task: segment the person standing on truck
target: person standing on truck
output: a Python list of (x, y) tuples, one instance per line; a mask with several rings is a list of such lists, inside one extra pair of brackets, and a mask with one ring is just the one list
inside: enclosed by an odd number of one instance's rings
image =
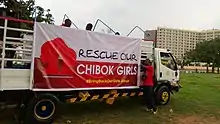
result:
[[(15, 55), (16, 51), (14, 50), (5, 50), (5, 57), (11, 59), (13, 59)], [(13, 66), (13, 61), (7, 61), (6, 64), (7, 69), (8, 68), (12, 68)], [(6, 44), (6, 46), (5, 44), (6, 48), (16, 48), (16, 45), (10, 44)]]
[(145, 105), (147, 106), (147, 111), (151, 111), (155, 114), (157, 113), (157, 109), (155, 105), (154, 96), (154, 92), (153, 88), (154, 84), (154, 69), (150, 60), (148, 59), (147, 59), (142, 66), (144, 69), (144, 76), (142, 88), (143, 88), (144, 97), (145, 101)]
[(60, 26), (68, 27), (71, 27), (72, 21), (69, 19), (67, 19), (63, 22), (65, 23)]
[(86, 26), (86, 30), (91, 31), (92, 31), (93, 25), (90, 23), (89, 22)]
[(116, 32), (115, 35), (120, 35), (120, 33), (118, 32)]

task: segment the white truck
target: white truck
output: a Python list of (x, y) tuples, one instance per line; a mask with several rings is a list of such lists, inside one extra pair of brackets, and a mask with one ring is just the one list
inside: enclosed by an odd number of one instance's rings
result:
[[(128, 97), (142, 96), (143, 93), (140, 87), (141, 83), (141, 72), (140, 63), (147, 58), (154, 60), (155, 74), (155, 96), (157, 104), (166, 105), (170, 99), (170, 93), (179, 90), (179, 71), (175, 60), (170, 51), (164, 49), (154, 48), (154, 42), (141, 39), (118, 36), (64, 27), (59, 26), (27, 21), (4, 17), (0, 17), (2, 44), (2, 50), (0, 76), (0, 99), (1, 105), (16, 104), (24, 111), (23, 115), (25, 122), (39, 122), (50, 123), (56, 110), (57, 105), (61, 103), (71, 103), (102, 99), (111, 105), (117, 97)], [(13, 27), (14, 24), (18, 25), (18, 23), (27, 23), (34, 26), (34, 31), (20, 28)], [(9, 51), (19, 51), (19, 58), (14, 58), (9, 55), (14, 53)], [(8, 44), (18, 45), (21, 49), (16, 49)], [(26, 34), (22, 38), (19, 34)]]

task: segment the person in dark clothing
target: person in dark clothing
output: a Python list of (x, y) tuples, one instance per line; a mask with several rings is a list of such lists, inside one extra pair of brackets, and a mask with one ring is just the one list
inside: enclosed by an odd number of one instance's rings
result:
[(89, 22), (86, 26), (86, 30), (91, 31), (93, 27), (94, 26), (90, 23)]
[(152, 64), (149, 59), (147, 59), (142, 66), (143, 67), (145, 71), (144, 70), (145, 78), (143, 80), (143, 85), (142, 85), (144, 96), (145, 104), (147, 108), (147, 111), (153, 110), (151, 111), (155, 114), (157, 113), (157, 109), (155, 105), (154, 96), (154, 88), (153, 90), (154, 82), (154, 69), (152, 65)]
[(69, 19), (67, 19), (63, 22), (65, 23), (60, 26), (68, 27), (71, 27), (72, 21)]
[[(8, 58), (13, 59), (15, 55), (16, 51), (12, 50), (5, 50), (5, 58)], [(6, 64), (7, 69), (8, 68), (12, 68), (13, 66), (13, 61), (7, 61)], [(15, 48), (15, 45), (7, 44), (6, 43), (6, 48)]]
[(118, 32), (116, 32), (115, 35), (120, 35), (120, 33)]

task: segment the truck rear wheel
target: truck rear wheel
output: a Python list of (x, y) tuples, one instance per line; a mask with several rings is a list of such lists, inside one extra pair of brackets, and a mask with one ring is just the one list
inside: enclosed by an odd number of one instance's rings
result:
[(27, 106), (25, 120), (25, 124), (28, 123), (26, 124), (32, 123), (36, 123), (51, 124), (52, 121), (55, 114), (56, 109), (56, 105), (57, 101), (54, 97), (50, 95), (45, 95), (43, 94), (33, 98), (32, 99)]
[(170, 91), (168, 87), (166, 86), (161, 86), (161, 88), (160, 86), (158, 90), (157, 90), (155, 95), (156, 99), (156, 103), (159, 105), (167, 105), (169, 103), (170, 99)]

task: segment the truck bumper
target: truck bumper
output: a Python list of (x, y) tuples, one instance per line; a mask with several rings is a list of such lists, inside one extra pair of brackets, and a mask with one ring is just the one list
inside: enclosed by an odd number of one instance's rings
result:
[(184, 88), (180, 85), (180, 81), (175, 81), (177, 82), (172, 82), (171, 85), (171, 90), (174, 91), (178, 92), (180, 88)]

